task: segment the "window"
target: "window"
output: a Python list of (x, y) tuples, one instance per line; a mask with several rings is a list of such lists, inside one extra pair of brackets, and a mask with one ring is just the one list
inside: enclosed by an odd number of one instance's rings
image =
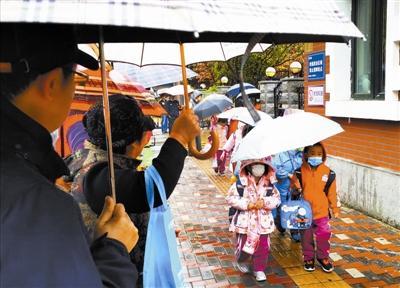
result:
[(352, 0), (352, 17), (353, 21), (364, 34), (367, 41), (360, 39), (353, 40), (352, 45), (352, 99), (369, 100), (373, 99), (378, 100), (384, 100), (385, 80), (385, 52), (386, 30), (386, 0)]

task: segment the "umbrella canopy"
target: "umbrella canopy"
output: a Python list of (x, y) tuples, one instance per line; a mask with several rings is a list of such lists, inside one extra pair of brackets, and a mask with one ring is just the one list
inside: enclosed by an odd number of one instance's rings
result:
[[(259, 89), (255, 88), (245, 88), (245, 93), (248, 95), (255, 94), (259, 94), (262, 92)], [(242, 96), (242, 95), (241, 91), (237, 96), (236, 98), (238, 98)]]
[(231, 99), (230, 99), (224, 95), (220, 94), (211, 94), (194, 107), (194, 113), (201, 119), (209, 117), (220, 113), (231, 107), (233, 103)]
[(277, 0), (219, 1), (215, 0), (191, 1), (159, 1), (137, 0), (116, 1), (96, 0), (72, 0), (68, 1), (58, 0), (49, 1), (23, 0), (1, 1), (0, 18), (2, 22), (23, 22), (79, 24), (78, 33), (81, 42), (86, 43), (98, 42), (98, 25), (103, 26), (105, 42), (132, 42), (136, 41), (149, 42), (215, 42), (219, 41), (234, 42), (248, 42), (253, 33), (266, 33), (260, 42), (265, 43), (323, 42), (347, 42), (349, 37), (363, 37), (362, 33), (356, 27), (340, 10), (333, 1), (310, 0), (306, 1), (290, 0), (283, 1)]
[[(105, 45), (105, 56), (107, 60), (114, 61), (121, 61), (135, 64), (141, 67), (148, 65), (181, 65), (180, 51), (178, 43), (109, 43)], [(244, 55), (247, 45), (246, 43), (229, 43), (215, 42), (203, 43), (189, 43), (185, 44), (185, 61), (187, 65), (200, 62), (213, 61), (226, 61), (234, 57)], [(271, 45), (263, 44), (258, 44), (253, 48), (252, 52), (263, 52)]]
[[(253, 126), (256, 124), (250, 114), (247, 108), (245, 107), (236, 107), (229, 110), (223, 112), (217, 115), (218, 118), (220, 118), (232, 120), (238, 120), (245, 123)], [(266, 113), (261, 111), (257, 111), (261, 119), (261, 120), (266, 119), (272, 120), (272, 118), (267, 114)]]
[[(181, 85), (177, 85), (167, 88), (163, 88), (158, 90), (157, 92), (159, 95), (164, 93), (167, 94), (174, 96), (184, 95), (184, 86), (180, 84)], [(188, 93), (192, 93), (194, 91), (192, 87), (188, 86)]]
[[(225, 94), (229, 97), (233, 98), (234, 97), (238, 95), (241, 91), (240, 90), (240, 84), (235, 84), (228, 89)], [(243, 83), (245, 89), (251, 88), (255, 88), (255, 86), (249, 83), (245, 83), (247, 82)]]
[(265, 120), (259, 121), (255, 127), (244, 137), (232, 159), (234, 161), (253, 159), (260, 159), (267, 156), (273, 155), (277, 153), (311, 145), (344, 131), (339, 124), (325, 117), (309, 112), (300, 112), (281, 117), (271, 120)]
[[(173, 83), (182, 81), (182, 72), (180, 67), (173, 65), (150, 65), (141, 67), (133, 65), (127, 63), (115, 62), (114, 67), (115, 70), (120, 71), (126, 75), (135, 82), (141, 83), (146, 88), (158, 86)], [(197, 76), (197, 73), (186, 67), (186, 74), (188, 79), (192, 78)]]
[[(110, 94), (123, 94), (127, 95), (132, 96), (137, 100), (146, 100), (148, 92), (141, 84), (128, 80), (124, 75), (113, 70), (107, 73), (107, 84)], [(76, 84), (77, 82), (75, 93), (77, 94), (97, 96), (101, 96), (102, 92), (101, 71), (97, 70), (95, 71), (86, 69), (80, 72), (82, 72), (87, 75), (86, 81), (82, 82), (82, 79), (76, 79)], [(74, 76), (77, 78), (81, 78), (81, 76)]]

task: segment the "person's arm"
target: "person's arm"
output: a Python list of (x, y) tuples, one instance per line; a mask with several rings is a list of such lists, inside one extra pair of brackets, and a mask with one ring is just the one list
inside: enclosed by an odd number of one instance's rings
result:
[[(141, 213), (149, 211), (149, 206), (147, 200), (144, 176), (144, 171), (135, 171), (131, 169), (120, 169), (115, 166), (115, 176), (116, 194), (117, 202), (124, 204), (125, 208), (128, 213)], [(178, 181), (184, 165), (184, 160), (187, 154), (186, 149), (175, 139), (169, 138), (162, 147), (158, 157), (153, 160), (153, 164), (159, 173), (164, 183), (167, 198), (171, 195)], [(84, 191), (88, 203), (95, 213), (99, 214), (103, 208), (105, 196), (109, 195), (109, 171), (107, 163), (103, 162), (92, 167), (84, 179)], [(162, 203), (156, 187), (155, 188), (155, 207), (160, 206)]]
[(94, 241), (90, 248), (94, 262), (99, 273), (104, 287), (135, 287), (138, 277), (136, 266), (131, 261), (129, 254), (123, 244), (117, 241), (104, 236)]
[[(187, 154), (185, 147), (200, 133), (200, 129), (198, 125), (198, 119), (191, 110), (185, 109), (176, 120), (170, 134), (170, 138), (163, 145), (158, 157), (153, 160), (153, 164), (158, 171), (164, 182), (167, 197), (169, 197), (177, 183), (184, 164), (184, 160)], [(149, 211), (145, 187), (144, 172), (139, 172), (128, 169), (116, 169), (115, 176), (117, 202), (124, 204), (125, 208), (128, 213), (141, 213)], [(93, 167), (86, 176), (84, 180), (84, 190), (86, 199), (92, 210), (99, 214), (103, 206), (105, 197), (109, 192), (109, 180), (107, 164), (103, 163)], [(161, 200), (155, 188), (155, 207), (161, 205)]]
[(234, 182), (228, 191), (228, 196), (227, 194), (226, 200), (230, 206), (231, 206), (239, 210), (249, 210), (249, 204), (251, 204), (248, 199), (240, 196), (237, 189), (236, 184)]
[[(127, 249), (123, 243), (117, 240), (109, 238), (104, 233), (104, 235), (95, 240), (90, 246), (91, 255), (100, 277), (102, 283), (104, 287), (135, 287), (138, 278), (136, 266), (132, 263)], [(86, 235), (86, 229), (83, 223), (80, 210), (76, 202), (73, 200), (73, 208), (76, 212), (73, 214), (77, 215), (78, 220), (82, 234)], [(122, 229), (129, 229), (124, 225)], [(130, 231), (126, 230), (126, 233), (122, 233), (125, 235)], [(89, 241), (88, 237), (86, 241)]]
[(335, 217), (337, 217), (339, 216), (340, 206), (339, 200), (337, 194), (336, 183), (336, 179), (335, 179), (330, 186), (327, 195), (328, 201), (331, 208)]

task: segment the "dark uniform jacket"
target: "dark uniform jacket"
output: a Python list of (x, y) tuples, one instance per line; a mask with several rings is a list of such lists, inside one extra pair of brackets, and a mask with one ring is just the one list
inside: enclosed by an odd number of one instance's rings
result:
[(98, 239), (90, 246), (87, 241), (79, 207), (71, 196), (57, 189), (54, 185), (55, 179), (68, 173), (66, 166), (53, 149), (49, 133), (41, 126), (8, 102), (1, 100), (0, 105), (1, 128), (0, 141), (0, 203), (1, 207), (0, 246), (0, 287), (100, 287), (105, 286), (134, 287), (137, 278), (135, 266), (131, 263), (126, 248), (118, 241), (102, 237)]

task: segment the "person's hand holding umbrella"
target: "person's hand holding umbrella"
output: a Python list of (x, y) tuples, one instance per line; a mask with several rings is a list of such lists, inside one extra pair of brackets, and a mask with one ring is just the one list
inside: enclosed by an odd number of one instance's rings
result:
[(175, 121), (170, 134), (170, 137), (176, 140), (186, 148), (190, 142), (197, 136), (200, 134), (200, 128), (198, 118), (193, 112), (192, 110), (188, 109), (183, 109), (179, 116)]

